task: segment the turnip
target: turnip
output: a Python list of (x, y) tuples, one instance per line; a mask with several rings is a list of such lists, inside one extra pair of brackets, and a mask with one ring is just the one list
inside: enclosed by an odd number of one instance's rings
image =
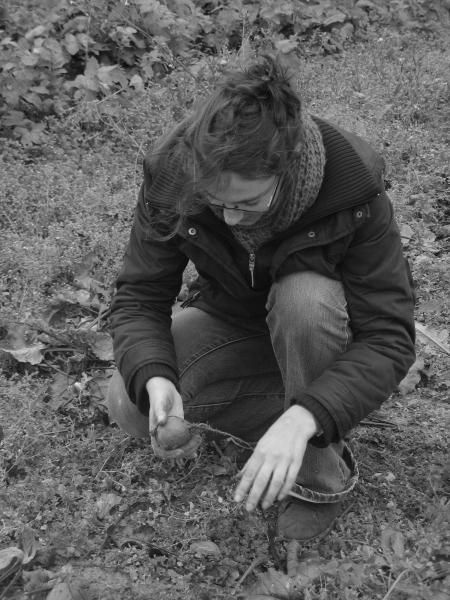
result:
[(155, 429), (154, 436), (159, 446), (165, 450), (173, 450), (184, 446), (190, 441), (191, 435), (188, 423), (183, 418), (176, 416), (169, 416), (165, 424), (159, 424)]

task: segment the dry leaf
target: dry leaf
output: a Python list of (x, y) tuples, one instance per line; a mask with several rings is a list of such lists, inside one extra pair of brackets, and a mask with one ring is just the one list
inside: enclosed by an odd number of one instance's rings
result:
[(102, 403), (106, 402), (107, 394), (111, 378), (114, 371), (113, 369), (105, 369), (104, 371), (100, 371), (93, 375), (88, 384), (91, 397), (95, 399), (98, 403)]
[(34, 532), (29, 526), (25, 526), (21, 532), (20, 537), (20, 544), (22, 549), (24, 553), (23, 564), (26, 564), (32, 561), (35, 556), (39, 546), (38, 542), (36, 540)]
[(113, 507), (117, 506), (122, 502), (122, 498), (116, 494), (112, 493), (105, 493), (100, 496), (96, 503), (96, 514), (99, 519), (104, 519), (109, 514)]
[(246, 597), (246, 600), (268, 599), (287, 600), (302, 600), (303, 596), (301, 590), (301, 586), (299, 578), (292, 578), (283, 573), (271, 568), (266, 572), (258, 575), (258, 579), (254, 585), (250, 588), (249, 593)]
[(91, 295), (89, 291), (84, 289), (79, 289), (75, 290), (66, 285), (55, 297), (55, 299), (52, 303), (53, 306), (59, 310), (61, 310), (64, 306), (64, 304), (73, 304), (83, 306), (88, 308), (92, 306)]
[(24, 571), (22, 574), (22, 578), (24, 582), (24, 592), (32, 597), (32, 594), (41, 589), (53, 579), (55, 578), (55, 574), (52, 572), (41, 568), (39, 568), (32, 571)]
[(23, 563), (24, 555), (23, 551), (16, 547), (10, 547), (0, 550), (0, 583), (5, 580), (14, 573), (21, 567)]
[(97, 358), (104, 361), (110, 361), (114, 359), (112, 338), (111, 335), (105, 332), (90, 332), (90, 343), (91, 349)]
[(21, 348), (17, 350), (8, 350), (4, 348), (1, 349), (10, 354), (19, 362), (24, 362), (29, 364), (34, 365), (41, 363), (43, 359), (43, 356), (41, 352), (46, 346), (42, 343), (38, 343), (31, 346)]
[(73, 376), (66, 375), (66, 374), (58, 372), (54, 374), (52, 383), (48, 386), (48, 395), (49, 397), (48, 404), (52, 409), (57, 410), (63, 405), (69, 402), (73, 396), (73, 386), (74, 380)]
[(402, 533), (393, 529), (389, 528), (385, 528), (381, 533), (381, 545), (386, 559), (390, 562), (394, 556), (398, 558), (404, 558), (404, 537)]
[(13, 326), (6, 326), (7, 336), (2, 340), (2, 344), (0, 350), (12, 356), (18, 361), (28, 363), (33, 365), (38, 364), (43, 361), (43, 356), (41, 352), (46, 346), (40, 342), (30, 341), (28, 332), (26, 330), (24, 325), (11, 327)]
[(194, 542), (189, 547), (190, 552), (201, 555), (211, 555), (220, 556), (221, 554), (220, 548), (213, 542), (209, 540), (202, 540), (204, 541)]
[(302, 577), (302, 582), (305, 586), (308, 585), (323, 574), (324, 560), (320, 557), (318, 552), (311, 552), (309, 555), (303, 555), (298, 562), (295, 575)]
[(79, 588), (75, 584), (66, 582), (60, 582), (53, 588), (47, 596), (45, 600), (85, 600), (85, 596), (81, 592)]
[(403, 224), (400, 229), (400, 233), (402, 242), (405, 248), (409, 245), (409, 244), (414, 235), (414, 231), (409, 225), (405, 224)]

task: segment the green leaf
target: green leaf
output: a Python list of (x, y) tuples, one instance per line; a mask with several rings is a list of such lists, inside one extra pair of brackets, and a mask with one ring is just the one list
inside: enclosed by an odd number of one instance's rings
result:
[(62, 42), (62, 43), (66, 49), (72, 56), (76, 54), (77, 54), (81, 47), (77, 38), (76, 36), (71, 33), (67, 33), (64, 38)]
[(21, 57), (21, 62), (24, 66), (29, 67), (34, 67), (38, 64), (40, 59), (38, 55), (39, 54), (33, 54), (30, 52), (28, 53), (24, 53)]
[(37, 37), (41, 37), (46, 31), (46, 27), (42, 25), (39, 25), (26, 33), (25, 35), (25, 39), (29, 40), (33, 39)]

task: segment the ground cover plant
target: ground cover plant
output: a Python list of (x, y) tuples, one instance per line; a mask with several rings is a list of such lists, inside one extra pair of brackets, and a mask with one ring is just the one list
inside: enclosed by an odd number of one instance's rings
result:
[[(316, 8), (309, 21), (295, 18), (288, 1), (270, 15), (271, 2), (259, 3), (266, 13), (250, 12), (242, 19), (242, 6), (255, 7), (254, 2), (166, 2), (134, 2), (91, 2), (88, 51), (76, 49), (88, 32), (82, 2), (5, 3), (5, 30), (17, 47), (6, 45), (8, 69), (1, 54), (0, 224), (0, 599), (180, 599), (263, 598), (319, 600), (445, 600), (450, 592), (448, 429), (450, 370), (448, 359), (449, 287), (449, 53), (444, 30), (447, 3), (407, 1), (342, 2), (340, 17), (335, 2), (299, 2)], [(274, 509), (249, 515), (231, 500), (236, 476), (236, 444), (218, 433), (206, 432), (196, 457), (176, 463), (155, 458), (147, 441), (128, 438), (108, 419), (103, 397), (113, 366), (107, 312), (132, 220), (143, 155), (161, 131), (188, 111), (194, 99), (206, 92), (242, 44), (276, 45), (297, 72), (298, 84), (309, 110), (365, 137), (386, 157), (386, 179), (416, 283), (417, 361), (395, 394), (351, 435), (350, 442), (359, 459), (360, 481), (334, 529), (325, 540), (294, 549), (298, 560), (287, 561), (289, 549), (273, 537)], [(113, 9), (133, 9), (164, 16), (167, 30), (134, 32), (136, 21), (124, 23)], [(35, 48), (55, 48), (65, 40), (71, 45), (60, 67), (50, 66)], [(180, 6), (197, 9), (188, 33), (177, 41), (176, 31), (185, 15)], [(40, 57), (22, 72), (16, 68), (24, 56)], [(152, 51), (151, 71), (144, 76), (142, 57)], [(56, 18), (43, 22), (45, 7)], [(87, 80), (98, 82), (87, 94)], [(186, 272), (185, 284), (193, 277), (192, 268)], [(363, 11), (358, 22), (352, 9)]]

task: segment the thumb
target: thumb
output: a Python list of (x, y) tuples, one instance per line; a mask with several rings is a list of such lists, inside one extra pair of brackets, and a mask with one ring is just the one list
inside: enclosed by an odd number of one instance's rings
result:
[(166, 410), (162, 407), (160, 407), (156, 412), (156, 425), (165, 425), (167, 421), (168, 417), (168, 414)]
[(168, 417), (170, 412), (171, 404), (167, 397), (157, 398), (153, 403), (153, 412), (153, 421), (155, 426), (164, 425), (167, 423)]

